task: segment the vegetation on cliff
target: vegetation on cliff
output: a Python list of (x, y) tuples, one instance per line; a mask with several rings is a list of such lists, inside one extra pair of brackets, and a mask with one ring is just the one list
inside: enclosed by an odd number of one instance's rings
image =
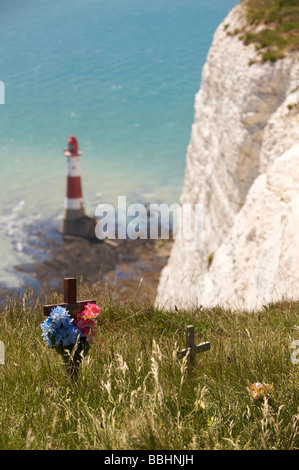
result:
[(299, 50), (299, 4), (298, 0), (243, 0), (247, 13), (247, 20), (248, 28), (241, 34), (240, 38), (247, 44), (255, 44), (257, 50), (261, 55), (263, 61), (269, 60), (274, 61), (285, 56), (289, 52)]
[[(75, 383), (65, 374), (63, 361), (55, 351), (48, 348), (42, 340), (40, 324), (44, 319), (40, 301), (27, 295), (7, 299), (0, 316), (0, 340), (5, 344), (5, 363), (0, 365), (0, 418), (1, 424), (0, 449), (156, 449), (294, 449), (299, 447), (299, 368), (290, 357), (295, 351), (290, 344), (298, 339), (299, 303), (285, 302), (264, 308), (259, 312), (251, 314), (241, 311), (236, 314), (221, 308), (166, 312), (157, 309), (149, 302), (141, 302), (136, 294), (120, 300), (113, 288), (107, 288), (99, 284), (92, 290), (80, 285), (80, 298), (94, 298), (102, 308), (102, 325), (88, 355), (83, 360)], [(176, 351), (184, 347), (184, 331), (188, 324), (194, 324), (196, 342), (210, 341), (212, 350), (196, 356), (193, 365), (188, 366), (188, 360), (177, 360)], [(270, 396), (256, 401), (248, 392), (254, 382), (273, 383), (273, 390)], [(55, 303), (63, 299), (54, 294), (46, 301)]]

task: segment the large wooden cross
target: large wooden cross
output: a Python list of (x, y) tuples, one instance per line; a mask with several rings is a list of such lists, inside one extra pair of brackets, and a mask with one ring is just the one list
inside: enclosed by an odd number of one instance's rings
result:
[(210, 343), (208, 342), (204, 342), (197, 345), (194, 344), (194, 326), (189, 324), (186, 328), (186, 348), (182, 350), (177, 352), (177, 358), (181, 358), (185, 357), (189, 352), (189, 357), (191, 361), (194, 357), (196, 353), (204, 352), (205, 351), (210, 350)]
[(76, 278), (64, 278), (64, 303), (48, 305), (44, 305), (43, 310), (45, 316), (49, 316), (52, 309), (58, 306), (65, 307), (68, 311), (70, 316), (75, 319), (77, 318), (77, 314), (83, 311), (85, 305), (89, 303), (96, 303), (92, 300), (77, 301), (77, 293)]

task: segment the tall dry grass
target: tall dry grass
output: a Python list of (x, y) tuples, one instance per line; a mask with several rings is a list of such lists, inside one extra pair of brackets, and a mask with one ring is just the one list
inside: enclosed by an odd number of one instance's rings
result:
[[(101, 328), (90, 351), (81, 364), (78, 379), (73, 383), (65, 373), (63, 362), (55, 351), (50, 349), (42, 342), (40, 326), (43, 319), (41, 300), (21, 295), (8, 299), (0, 317), (0, 339), (5, 343), (5, 364), (0, 366), (0, 418), (1, 422), (0, 449), (150, 449), (294, 449), (299, 447), (299, 365), (291, 363), (291, 342), (299, 338), (299, 303), (286, 301), (266, 308), (255, 314), (229, 312), (220, 308), (173, 312), (158, 311), (149, 301), (125, 294), (121, 297), (116, 289), (98, 283), (94, 288), (80, 285), (80, 298), (95, 298), (98, 304), (103, 307)], [(184, 329), (190, 323), (194, 325), (197, 342), (210, 341), (211, 350), (197, 356), (191, 367), (187, 358), (178, 361), (176, 351), (184, 346)], [(275, 384), (271, 397), (255, 402), (248, 394), (249, 386), (256, 381)], [(54, 302), (63, 300), (56, 294), (50, 294), (48, 301)]]

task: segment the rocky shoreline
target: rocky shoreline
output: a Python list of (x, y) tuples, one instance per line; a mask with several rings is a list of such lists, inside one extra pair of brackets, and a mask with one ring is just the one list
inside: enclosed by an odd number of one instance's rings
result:
[[(120, 293), (136, 292), (139, 286), (138, 294), (154, 301), (161, 270), (166, 264), (172, 244), (172, 240), (152, 240), (148, 239), (142, 240), (107, 240), (103, 242), (98, 241), (94, 242), (83, 238), (68, 236), (63, 236), (57, 231), (51, 239), (43, 231), (39, 235), (39, 250), (43, 249), (44, 259), (28, 264), (14, 267), (19, 273), (32, 281), (28, 287), (43, 300), (52, 292), (62, 293), (64, 277), (75, 277), (83, 283), (94, 284), (100, 280), (111, 284), (118, 289)], [(12, 293), (4, 288), (0, 290), (0, 296), (3, 297)]]

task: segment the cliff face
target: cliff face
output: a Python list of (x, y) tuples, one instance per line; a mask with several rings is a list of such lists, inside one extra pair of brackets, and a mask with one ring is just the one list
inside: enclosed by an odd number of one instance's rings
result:
[[(290, 283), (299, 296), (299, 279), (294, 271), (288, 271), (286, 263), (296, 264), (299, 272), (299, 248), (293, 243), (289, 246), (295, 226), (299, 229), (299, 218), (294, 219), (298, 204), (296, 190), (299, 195), (299, 147), (292, 148), (299, 138), (298, 106), (287, 106), (295, 102), (296, 96), (290, 93), (295, 81), (299, 79), (299, 67), (298, 56), (292, 55), (278, 61), (248, 64), (257, 56), (254, 45), (245, 46), (238, 36), (231, 34), (236, 28), (241, 29), (245, 18), (245, 11), (239, 4), (218, 27), (203, 70), (201, 87), (195, 99), (194, 123), (187, 152), (185, 179), (180, 204), (203, 204), (203, 229), (200, 250), (187, 252), (184, 240), (176, 239), (167, 266), (162, 270), (157, 296), (157, 304), (166, 308), (223, 304), (231, 307), (252, 308), (278, 297), (290, 294)], [(281, 272), (289, 272), (286, 279), (281, 276)]]

